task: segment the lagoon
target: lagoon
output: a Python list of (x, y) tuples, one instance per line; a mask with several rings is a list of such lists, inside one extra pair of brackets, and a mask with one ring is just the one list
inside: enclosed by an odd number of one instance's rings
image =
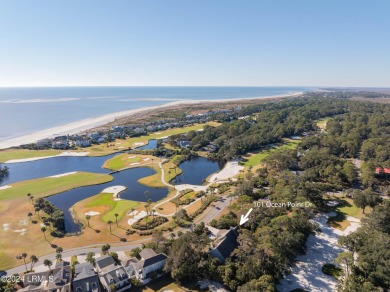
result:
[(202, 185), (204, 180), (210, 175), (215, 172), (219, 171), (223, 166), (223, 164), (215, 160), (208, 159), (203, 157), (196, 157), (189, 160), (182, 162), (178, 167), (184, 171), (169, 182), (177, 185), (182, 184)]
[(112, 175), (114, 179), (112, 181), (98, 185), (87, 186), (71, 190), (47, 197), (47, 200), (51, 202), (60, 209), (64, 211), (66, 233), (72, 233), (80, 231), (80, 226), (76, 223), (75, 223), (69, 210), (76, 203), (87, 198), (98, 194), (107, 187), (119, 185), (127, 187), (127, 189), (120, 193), (120, 198), (129, 200), (140, 201), (147, 201), (145, 194), (147, 190), (150, 194), (148, 198), (154, 202), (166, 197), (168, 193), (168, 189), (164, 188), (152, 188), (138, 183), (138, 180), (144, 177), (152, 175), (156, 173), (156, 171), (150, 168), (133, 168), (114, 173)]

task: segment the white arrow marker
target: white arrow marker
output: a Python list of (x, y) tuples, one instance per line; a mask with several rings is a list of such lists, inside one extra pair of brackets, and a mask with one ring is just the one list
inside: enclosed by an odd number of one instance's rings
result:
[(246, 213), (245, 217), (244, 215), (241, 215), (240, 224), (241, 225), (242, 225), (248, 221), (249, 220), (248, 216), (249, 216), (253, 209), (252, 208)]

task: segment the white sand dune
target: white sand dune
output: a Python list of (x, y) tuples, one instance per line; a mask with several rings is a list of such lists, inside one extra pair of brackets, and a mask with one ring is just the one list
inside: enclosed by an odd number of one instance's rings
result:
[(210, 182), (218, 181), (223, 180), (227, 180), (230, 178), (232, 178), (238, 174), (239, 174), (240, 171), (244, 169), (244, 167), (240, 165), (238, 161), (229, 161), (231, 162), (227, 162), (223, 169), (217, 173), (214, 174), (210, 176), (209, 181)]
[(249, 100), (273, 98), (284, 98), (302, 95), (303, 92), (296, 92), (282, 95), (246, 98), (228, 99), (224, 99), (209, 101), (211, 100), (184, 100), (176, 101), (161, 105), (141, 108), (112, 113), (97, 117), (90, 118), (43, 130), (19, 137), (0, 142), (0, 149), (6, 149), (12, 147), (19, 146), (23, 144), (33, 143), (39, 140), (47, 138), (53, 138), (57, 136), (76, 134), (90, 129), (96, 127), (101, 126), (114, 121), (116, 119), (155, 109), (168, 108), (173, 106), (191, 104), (217, 103), (221, 103), (229, 101)]
[(72, 172), (64, 173), (60, 174), (47, 177), (50, 178), (57, 178), (66, 176), (70, 175), (75, 174), (78, 172), (76, 171)]
[(327, 263), (333, 263), (338, 254), (344, 251), (344, 249), (338, 246), (337, 242), (340, 235), (347, 235), (356, 230), (360, 225), (359, 220), (353, 217), (349, 218), (353, 221), (350, 221), (351, 225), (343, 231), (330, 227), (326, 223), (328, 218), (335, 215), (335, 213), (318, 215), (313, 221), (317, 223), (321, 231), (315, 235), (310, 235), (306, 243), (307, 251), (305, 255), (300, 256), (297, 258), (298, 262), (292, 269), (291, 273), (281, 280), (281, 282), (277, 286), (278, 291), (285, 292), (300, 288), (306, 291), (321, 291), (328, 292), (335, 291), (336, 287), (336, 282), (335, 278), (326, 275), (322, 273), (322, 266)]

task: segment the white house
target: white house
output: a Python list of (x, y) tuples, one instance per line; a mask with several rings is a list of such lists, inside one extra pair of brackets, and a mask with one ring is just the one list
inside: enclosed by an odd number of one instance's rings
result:
[[(131, 284), (128, 275), (125, 270), (121, 265), (117, 265), (113, 259), (109, 254), (104, 256), (100, 257), (95, 260), (96, 264), (96, 269), (98, 273), (100, 281), (105, 290), (109, 292), (114, 291), (118, 292), (127, 291), (131, 288)], [(114, 285), (116, 289), (112, 289)]]
[(163, 269), (165, 265), (167, 258), (166, 254), (161, 253), (157, 254), (150, 248), (146, 248), (140, 252), (141, 260), (136, 261), (129, 261), (128, 263), (134, 267), (135, 277), (139, 280), (144, 284), (148, 283), (155, 278), (160, 277), (163, 273)]

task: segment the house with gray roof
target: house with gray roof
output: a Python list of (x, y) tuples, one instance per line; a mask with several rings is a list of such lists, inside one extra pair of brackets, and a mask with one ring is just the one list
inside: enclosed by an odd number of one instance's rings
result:
[(123, 266), (116, 264), (113, 258), (109, 254), (104, 256), (100, 257), (95, 260), (96, 264), (96, 268), (99, 276), (100, 281), (105, 290), (109, 292), (113, 291), (120, 292), (129, 290), (131, 288), (131, 284), (128, 275), (123, 267)]
[(71, 285), (72, 275), (70, 266), (63, 266), (55, 269), (43, 272), (35, 273), (28, 273), (23, 276), (23, 281), (25, 288), (18, 291), (32, 291), (36, 292), (40, 291), (59, 292), (71, 292)]
[(235, 227), (228, 230), (222, 232), (218, 232), (217, 238), (216, 239), (212, 244), (211, 249), (209, 253), (223, 263), (225, 263), (226, 259), (230, 257), (231, 253), (239, 246), (237, 239), (238, 238), (238, 234), (237, 227)]
[(72, 285), (73, 289), (74, 292), (99, 292), (101, 291), (100, 287), (99, 278), (94, 269), (93, 265), (91, 263), (85, 262), (87, 263), (79, 264), (75, 265), (75, 270), (74, 277)]
[(140, 254), (141, 260), (136, 260), (132, 259), (126, 263), (127, 267), (125, 267), (129, 274), (134, 272), (135, 277), (144, 284), (148, 283), (154, 279), (160, 277), (163, 273), (163, 269), (167, 260), (167, 256), (163, 253), (156, 254), (153, 249), (148, 248), (141, 250)]

